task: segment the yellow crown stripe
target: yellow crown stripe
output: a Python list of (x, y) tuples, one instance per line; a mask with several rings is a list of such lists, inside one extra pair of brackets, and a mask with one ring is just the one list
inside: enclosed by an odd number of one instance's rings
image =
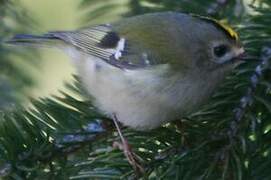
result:
[(240, 39), (239, 38), (237, 33), (228, 25), (223, 22), (219, 21), (217, 21), (218, 24), (228, 32), (230, 36), (236, 40)]
[(193, 16), (197, 17), (203, 20), (208, 21), (211, 23), (215, 24), (218, 27), (224, 30), (229, 36), (235, 40), (238, 40), (239, 38), (238, 34), (228, 25), (224, 22), (220, 21), (207, 17), (196, 15), (193, 14)]

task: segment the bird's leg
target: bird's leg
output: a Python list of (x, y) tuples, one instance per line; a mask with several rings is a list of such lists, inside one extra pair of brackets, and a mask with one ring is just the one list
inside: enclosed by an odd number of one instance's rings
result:
[(174, 123), (177, 129), (181, 134), (182, 135), (181, 138), (181, 144), (186, 146), (187, 144), (188, 146), (187, 138), (186, 140), (185, 128), (185, 124), (183, 120), (176, 120)]
[(189, 141), (188, 133), (187, 133), (186, 129), (191, 128), (191, 126), (190, 122), (192, 122), (192, 119), (191, 119), (187, 117), (180, 119), (173, 122), (178, 132), (181, 133), (181, 144), (186, 147), (189, 148), (191, 145)]
[(123, 150), (123, 152), (126, 157), (128, 161), (136, 172), (137, 173), (144, 173), (144, 169), (139, 162), (140, 158), (132, 151), (132, 149), (127, 140), (123, 135), (121, 131), (121, 129), (117, 120), (117, 118), (116, 114), (113, 114), (113, 121), (116, 127), (121, 140), (121, 143), (117, 142), (115, 142), (114, 141), (113, 146), (119, 148), (121, 150)]

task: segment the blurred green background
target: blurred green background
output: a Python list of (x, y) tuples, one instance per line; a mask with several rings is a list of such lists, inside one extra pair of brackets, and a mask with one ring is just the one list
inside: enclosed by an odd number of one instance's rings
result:
[[(37, 22), (38, 29), (33, 29), (34, 33), (36, 31), (44, 32), (43, 31), (58, 29), (73, 29), (78, 26), (77, 19), (80, 15), (76, 11), (77, 3), (75, 3), (79, 1), (67, 0), (62, 0), (58, 1), (48, 0), (44, 1), (40, 0), (22, 0), (22, 4), (25, 8), (29, 16), (33, 18), (35, 22)], [(52, 50), (44, 49), (40, 49), (40, 55), (39, 60), (40, 66), (34, 70), (33, 75), (35, 83), (36, 82), (34, 87), (30, 91), (30, 95), (35, 98), (41, 96), (46, 96), (57, 93), (57, 90), (62, 88), (63, 81), (71, 81), (71, 76), (70, 74), (74, 71), (71, 65), (70, 65), (66, 56), (60, 52)]]

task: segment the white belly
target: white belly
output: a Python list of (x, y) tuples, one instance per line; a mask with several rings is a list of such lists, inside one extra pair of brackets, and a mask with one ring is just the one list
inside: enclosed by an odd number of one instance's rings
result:
[[(201, 84), (188, 80), (179, 80), (181, 78), (165, 79), (163, 75), (168, 69), (168, 65), (161, 65), (159, 71), (149, 70), (122, 70), (112, 66), (95, 57), (89, 58), (81, 57), (77, 55), (74, 61), (77, 67), (78, 72), (86, 89), (95, 99), (95, 105), (104, 113), (110, 116), (114, 113), (122, 124), (140, 130), (152, 129), (157, 127), (166, 122), (179, 118), (187, 113), (196, 109), (200, 104), (207, 97), (211, 90), (208, 88), (204, 90), (203, 84), (206, 84), (203, 80)], [(177, 79), (179, 82), (175, 83)]]
[(155, 74), (150, 70), (122, 70), (109, 65), (101, 60), (94, 58), (88, 59), (80, 59), (80, 64), (77, 60), (77, 68), (86, 89), (95, 99), (95, 105), (106, 114), (110, 116), (114, 113), (116, 114), (119, 121), (125, 125), (139, 130), (150, 129), (160, 126), (164, 122), (174, 119), (177, 111), (176, 103), (173, 101), (175, 97), (170, 97), (170, 94), (163, 92), (164, 87), (161, 87), (161, 82), (159, 82), (164, 80), (158, 77), (167, 70), (167, 66), (163, 65), (161, 72)]

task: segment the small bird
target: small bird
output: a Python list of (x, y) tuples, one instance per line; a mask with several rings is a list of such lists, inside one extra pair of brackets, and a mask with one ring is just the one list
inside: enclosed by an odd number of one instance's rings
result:
[(16, 35), (7, 42), (17, 45), (25, 45), (37, 47), (51, 47), (61, 49), (71, 57), (84, 86), (90, 95), (94, 97), (94, 104), (105, 114), (112, 117), (119, 132), (130, 163), (135, 163), (126, 141), (121, 132), (117, 122), (137, 130), (149, 130), (158, 127), (167, 122), (185, 117), (193, 112), (197, 111), (202, 105), (206, 103), (212, 94), (230, 71), (240, 63), (239, 59), (244, 51), (238, 36), (231, 28), (207, 17), (173, 12), (162, 12), (141, 15), (124, 19), (116, 23), (98, 25), (74, 31), (59, 31), (51, 32), (41, 35)]

